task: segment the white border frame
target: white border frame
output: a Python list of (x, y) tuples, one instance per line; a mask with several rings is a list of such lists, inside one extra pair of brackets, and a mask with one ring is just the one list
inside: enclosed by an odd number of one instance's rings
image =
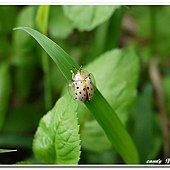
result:
[(23, 0), (0, 0), (0, 4), (3, 5), (48, 5), (46, 4), (51, 5), (170, 5), (170, 1), (168, 0)]

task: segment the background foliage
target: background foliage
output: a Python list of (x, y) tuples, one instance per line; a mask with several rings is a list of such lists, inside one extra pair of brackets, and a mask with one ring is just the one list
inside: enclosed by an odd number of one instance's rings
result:
[[(68, 82), (61, 73), (59, 69), (41, 48), (37, 42), (30, 36), (22, 31), (13, 31), (14, 27), (26, 26), (37, 30), (46, 35), (64, 49), (71, 57), (76, 62), (94, 75), (97, 87), (114, 110), (129, 133), (137, 149), (139, 156), (139, 163), (146, 163), (146, 159), (155, 159), (159, 158), (164, 159), (169, 157), (169, 144), (170, 88), (170, 76), (169, 36), (170, 38), (169, 26), (170, 6), (39, 6), (0, 6), (0, 110), (0, 149), (9, 149), (13, 150), (17, 149), (17, 152), (4, 153), (7, 150), (0, 150), (0, 164), (26, 163), (35, 164), (33, 163), (80, 164), (108, 164), (127, 163), (120, 156), (112, 145), (105, 132), (98, 123), (95, 118), (83, 104), (73, 101), (67, 93), (66, 87)], [(69, 62), (71, 69), (72, 63), (71, 58)], [(71, 73), (67, 72), (68, 78)]]

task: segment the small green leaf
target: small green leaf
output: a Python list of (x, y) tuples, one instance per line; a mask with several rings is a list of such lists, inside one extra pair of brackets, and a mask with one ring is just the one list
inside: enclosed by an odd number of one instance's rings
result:
[(63, 6), (64, 12), (67, 17), (73, 22), (73, 25), (81, 31), (85, 31), (83, 30), (89, 31), (93, 29), (102, 23), (109, 19), (115, 10), (115, 9), (119, 7), (120, 6)]
[(77, 164), (80, 156), (80, 148), (79, 129), (77, 117), (77, 112), (76, 112), (78, 104), (67, 94), (67, 95), (63, 97), (58, 101), (57, 102), (53, 109), (46, 114), (41, 120), (37, 131), (34, 138), (33, 147), (34, 152), (37, 158), (43, 162), (47, 163), (68, 164)]
[(74, 28), (72, 22), (65, 16), (63, 12), (63, 8), (60, 6), (51, 6), (50, 10), (49, 23), (49, 35), (54, 38), (62, 38), (60, 39), (66, 38), (70, 35)]
[(6, 153), (18, 151), (16, 150), (4, 149), (0, 149), (0, 153)]
[(4, 123), (6, 113), (8, 109), (9, 102), (11, 91), (11, 83), (10, 68), (8, 63), (2, 63), (0, 66), (0, 129), (1, 129)]

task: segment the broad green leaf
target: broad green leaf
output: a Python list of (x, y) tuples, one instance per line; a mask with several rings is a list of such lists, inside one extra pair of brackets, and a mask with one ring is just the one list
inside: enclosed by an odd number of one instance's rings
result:
[(123, 49), (117, 49), (109, 51), (105, 53), (100, 56), (95, 60), (85, 67), (85, 69), (92, 73), (93, 73), (94, 76), (96, 81), (97, 87), (102, 93), (114, 110), (115, 110), (122, 122), (126, 122), (128, 115), (129, 109), (132, 105), (137, 93), (136, 87), (137, 87), (139, 72), (139, 63), (138, 58), (135, 53), (133, 49), (134, 48), (127, 48)]
[(81, 31), (89, 31), (93, 29), (102, 23), (108, 20), (111, 16), (115, 10), (115, 9), (119, 7), (120, 6), (63, 6), (64, 12), (67, 17), (72, 21), (74, 26)]
[[(139, 72), (139, 67), (138, 58), (131, 47), (123, 50), (118, 49), (107, 52), (100, 56), (95, 60), (85, 67), (88, 71), (92, 72), (94, 76), (97, 83), (97, 86), (112, 107), (116, 112), (121, 120), (125, 124), (128, 118), (129, 114), (129, 110), (136, 96), (137, 90), (136, 92), (137, 83)], [(81, 131), (82, 139), (82, 145), (87, 148), (94, 151), (101, 151), (109, 149), (112, 147), (108, 142), (108, 140), (105, 135), (99, 124), (94, 121), (84, 121), (88, 118), (84, 118), (80, 123), (84, 124)], [(88, 115), (90, 114), (86, 108), (81, 105), (79, 109), (80, 115), (79, 113), (80, 120), (83, 115), (81, 114)], [(131, 79), (129, 79), (129, 75), (131, 75)], [(97, 136), (94, 135), (95, 131)], [(132, 64), (127, 64), (130, 62)], [(95, 144), (98, 143), (98, 145)]]
[[(138, 163), (138, 154), (134, 144), (132, 140), (124, 127), (122, 123), (117, 116), (115, 112), (97, 88), (96, 89), (95, 94), (93, 98), (94, 99), (89, 102), (85, 103), (86, 106), (93, 114), (98, 122), (104, 130), (107, 136), (116, 150), (122, 157), (126, 163)], [(44, 49), (55, 62), (65, 77), (69, 80), (71, 80), (72, 75), (70, 71), (74, 66), (76, 69), (80, 69), (79, 68), (78, 64), (75, 63), (65, 51), (51, 40), (45, 36), (38, 32), (30, 28), (26, 27), (15, 28), (20, 29), (25, 31), (31, 35), (31, 36), (37, 40), (37, 41)], [(119, 88), (122, 88), (122, 84), (121, 87)], [(123, 87), (125, 86), (124, 84)]]
[(82, 124), (83, 128), (82, 130), (81, 128), (81, 135), (82, 145), (85, 149), (98, 152), (102, 152), (106, 150), (108, 150), (113, 147), (112, 146), (110, 142), (106, 136), (106, 135), (103, 130), (99, 125), (96, 120), (92, 120), (94, 121), (89, 121), (85, 122), (84, 127)]
[(18, 150), (5, 149), (0, 149), (0, 153), (5, 153), (14, 152)]
[(11, 91), (11, 83), (10, 68), (8, 63), (2, 63), (0, 66), (0, 131), (2, 127), (3, 126), (6, 115), (7, 109), (8, 111), (10, 97)]
[(47, 34), (48, 20), (50, 6), (48, 5), (43, 5), (39, 6), (36, 18), (36, 24), (38, 28), (39, 31), (40, 29), (40, 32), (44, 33), (42, 34)]
[(63, 12), (63, 8), (60, 6), (51, 6), (50, 10), (49, 23), (49, 35), (54, 38), (59, 38), (63, 39), (68, 37), (70, 35), (74, 28), (72, 22), (65, 16)]
[(80, 148), (79, 129), (77, 117), (77, 108), (78, 104), (69, 96), (71, 95), (66, 95), (68, 96), (63, 97), (58, 101), (57, 102), (53, 109), (46, 114), (41, 120), (37, 131), (34, 138), (33, 147), (34, 152), (37, 158), (43, 162), (47, 163), (66, 164), (77, 164), (79, 160), (80, 154)]

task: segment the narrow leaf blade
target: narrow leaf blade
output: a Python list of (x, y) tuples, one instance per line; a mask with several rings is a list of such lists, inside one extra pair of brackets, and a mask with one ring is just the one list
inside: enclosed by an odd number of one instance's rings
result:
[(16, 150), (6, 149), (0, 149), (0, 153), (6, 153), (18, 151), (15, 149)]
[(19, 27), (14, 29), (15, 30), (19, 29), (24, 31), (31, 35), (42, 47), (54, 61), (57, 65), (60, 70), (66, 78), (66, 79), (70, 80), (72, 75), (73, 74), (69, 71), (73, 70), (73, 66), (74, 67), (77, 69), (79, 69), (79, 67), (77, 63), (75, 63), (65, 51), (50, 39), (44, 35), (37, 31), (31, 28), (27, 27)]
[(5, 118), (6, 117), (6, 113), (8, 109), (9, 102), (11, 91), (11, 83), (10, 68), (8, 63), (2, 63), (0, 66), (0, 105), (1, 103), (0, 110), (0, 130), (3, 127)]
[(138, 154), (133, 142), (131, 138), (125, 129), (119, 118), (118, 118), (116, 114), (108, 103), (102, 95), (97, 89), (96, 91), (93, 99), (90, 103), (86, 103), (87, 108), (93, 113), (96, 119), (102, 127), (104, 130), (107, 136), (111, 142), (114, 147), (121, 156), (122, 154), (122, 156), (127, 163), (138, 163)]
[[(124, 127), (114, 111), (105, 99), (97, 89), (96, 88), (96, 92), (92, 101), (88, 103), (86, 103), (87, 108), (93, 113), (96, 119), (104, 130), (106, 134), (117, 151), (122, 157), (126, 163), (138, 163), (138, 155), (134, 144), (132, 140)], [(69, 56), (69, 55), (50, 39), (38, 32), (30, 28), (24, 27), (19, 27), (21, 28), (17, 28), (25, 31), (31, 35), (31, 36), (37, 40), (37, 41), (45, 50), (56, 63), (64, 75), (68, 80), (71, 80), (71, 75), (70, 70), (74, 67), (78, 69), (79, 69), (79, 67)], [(94, 109), (97, 108), (97, 111)], [(112, 132), (110, 131), (113, 130)]]

